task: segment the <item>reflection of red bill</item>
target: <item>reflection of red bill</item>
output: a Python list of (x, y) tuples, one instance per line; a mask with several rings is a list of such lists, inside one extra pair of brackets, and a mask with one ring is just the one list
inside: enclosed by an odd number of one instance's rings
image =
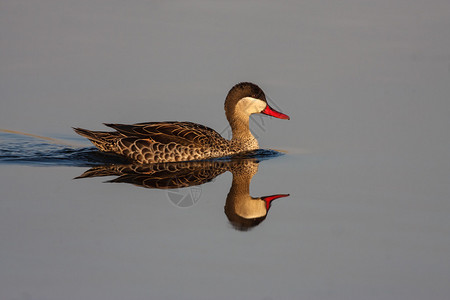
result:
[(266, 209), (268, 210), (270, 207), (272, 201), (276, 199), (289, 196), (289, 194), (276, 194), (278, 195), (266, 196), (260, 198), (266, 202)]
[(261, 113), (278, 118), (283, 119), (285, 119), (289, 120), (290, 118), (290, 117), (286, 115), (275, 110), (268, 105), (266, 107)]

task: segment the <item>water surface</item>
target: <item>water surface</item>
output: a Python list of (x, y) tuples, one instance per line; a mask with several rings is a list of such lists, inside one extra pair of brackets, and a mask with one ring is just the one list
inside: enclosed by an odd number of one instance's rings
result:
[[(450, 276), (450, 187), (450, 108), (449, 1), (304, 2), (236, 1), (217, 3), (213, 1), (127, 2), (45, 0), (41, 1), (3, 1), (0, 13), (0, 128), (52, 138), (58, 141), (14, 134), (0, 133), (0, 299), (407, 299), (448, 299)], [(90, 144), (72, 131), (72, 126), (104, 131), (103, 122), (128, 123), (177, 120), (199, 122), (227, 136), (229, 132), (222, 104), (229, 89), (239, 81), (251, 81), (261, 86), (275, 108), (291, 116), (291, 121), (255, 116), (250, 124), (263, 149), (276, 149), (285, 155), (245, 160), (255, 174), (244, 175), (224, 161), (221, 167), (204, 167), (220, 174), (211, 179), (205, 170), (205, 182), (183, 188), (161, 189), (143, 187), (134, 175), (118, 181), (123, 174), (74, 179), (89, 170), (120, 163), (98, 153)], [(278, 194), (291, 194), (273, 201), (266, 216), (257, 224), (244, 228), (237, 226), (227, 204), (236, 202), (233, 181), (240, 176), (249, 181), (248, 194), (254, 198)]]

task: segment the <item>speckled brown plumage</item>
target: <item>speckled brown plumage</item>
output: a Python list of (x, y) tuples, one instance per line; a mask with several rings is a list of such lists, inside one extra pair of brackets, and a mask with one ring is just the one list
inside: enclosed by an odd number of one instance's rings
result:
[[(247, 151), (258, 149), (259, 145), (249, 129), (249, 117), (251, 113), (266, 112), (261, 108), (257, 108), (256, 103), (260, 106), (264, 103), (264, 107), (268, 107), (264, 93), (259, 87), (251, 83), (240, 83), (233, 87), (228, 94), (225, 103), (225, 110), (233, 135), (231, 140), (224, 139), (214, 130), (202, 125), (190, 122), (158, 122), (140, 123), (131, 125), (119, 124), (104, 124), (116, 130), (112, 132), (106, 132), (92, 131), (80, 128), (73, 128), (77, 133), (89, 139), (100, 151), (123, 156), (135, 162), (143, 164), (167, 162), (174, 162), (209, 159), (231, 155)], [(248, 102), (243, 104), (242, 99)], [(251, 100), (245, 99), (251, 96)]]

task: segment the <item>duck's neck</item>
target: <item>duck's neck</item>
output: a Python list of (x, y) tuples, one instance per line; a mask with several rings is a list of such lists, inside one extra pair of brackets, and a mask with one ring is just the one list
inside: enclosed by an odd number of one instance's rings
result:
[(232, 133), (232, 137), (231, 141), (235, 144), (242, 145), (240, 146), (246, 149), (242, 150), (253, 150), (259, 148), (258, 142), (251, 132), (249, 126), (249, 118), (242, 117), (240, 118), (235, 118), (229, 121), (231, 127)]

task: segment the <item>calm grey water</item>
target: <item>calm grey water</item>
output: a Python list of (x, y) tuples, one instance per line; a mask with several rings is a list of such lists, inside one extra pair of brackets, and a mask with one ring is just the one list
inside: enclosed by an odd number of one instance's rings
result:
[[(54, 142), (10, 133), (0, 133), (0, 299), (385, 299), (448, 299), (450, 292), (450, 50), (450, 5), (448, 1), (286, 1), (170, 1), (43, 1), (2, 1), (0, 12), (0, 128), (60, 139)], [(253, 198), (281, 193), (291, 195), (274, 201), (265, 219), (248, 231), (235, 230), (224, 210), (234, 174), (227, 171), (202, 185), (178, 190), (149, 189), (126, 183), (104, 183), (115, 176), (73, 179), (93, 167), (111, 162), (96, 154), (87, 141), (72, 132), (71, 125), (100, 130), (103, 122), (132, 123), (148, 121), (185, 120), (201, 123), (227, 135), (228, 130), (222, 104), (229, 89), (240, 80), (258, 83), (277, 107), (292, 118), (288, 121), (256, 116), (251, 123), (262, 148), (283, 150), (286, 155), (260, 160), (248, 190)]]

